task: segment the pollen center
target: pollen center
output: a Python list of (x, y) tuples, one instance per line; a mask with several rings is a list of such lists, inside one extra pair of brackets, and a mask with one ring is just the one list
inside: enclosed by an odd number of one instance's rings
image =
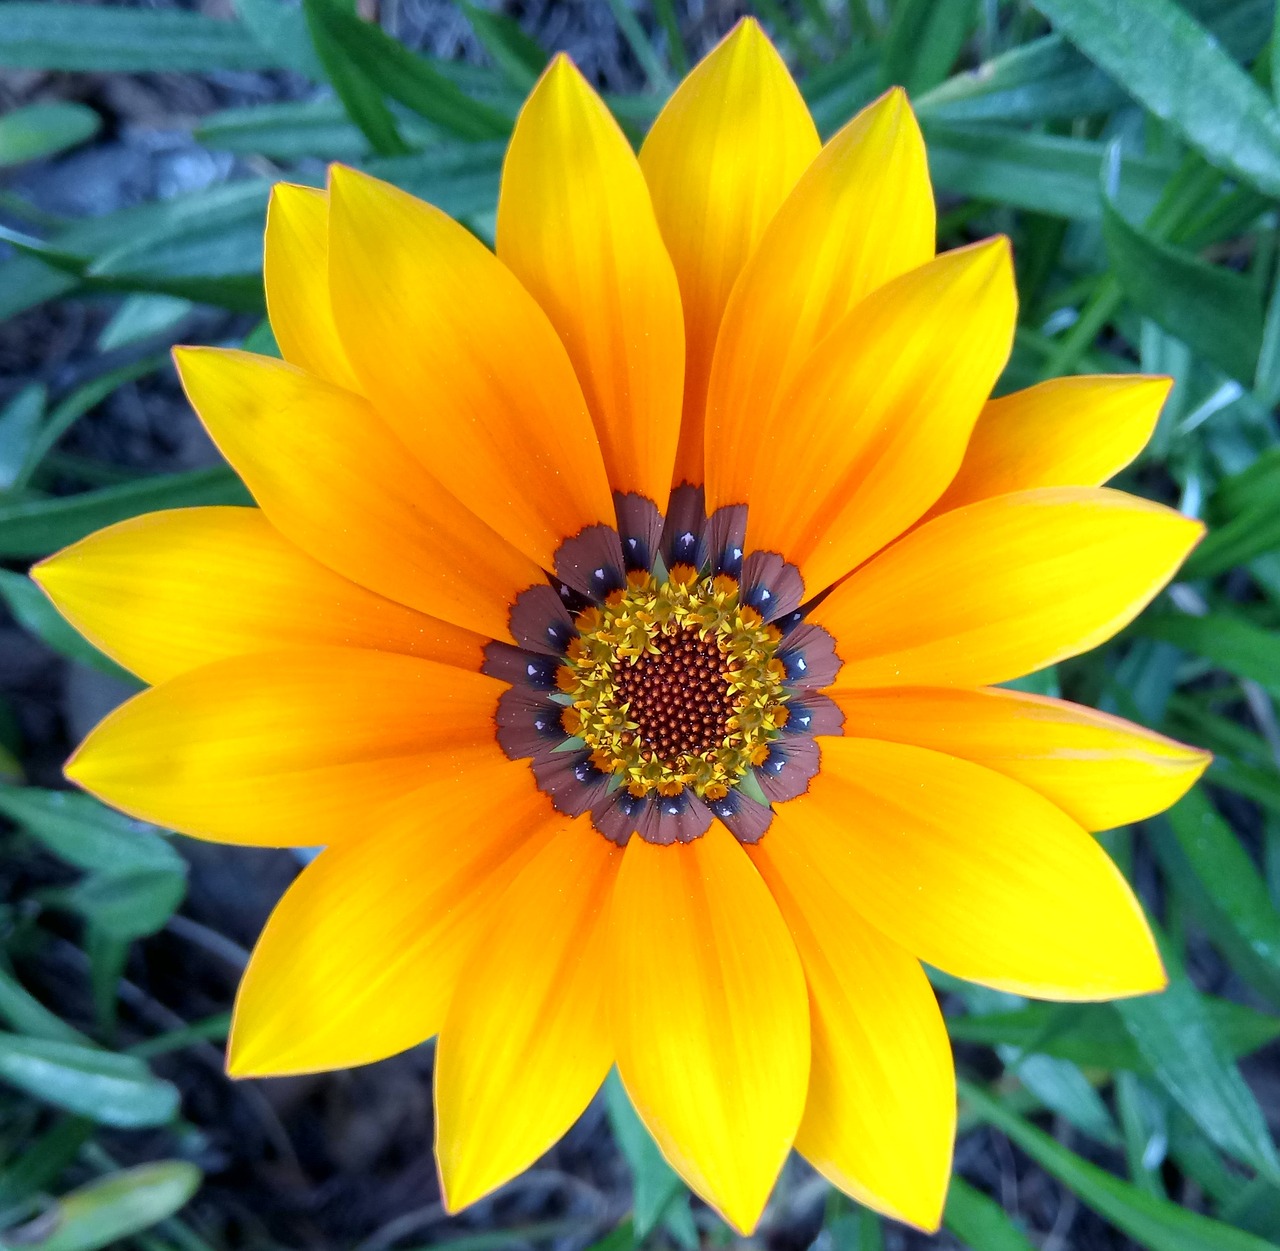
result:
[(714, 751), (730, 734), (730, 721), (737, 709), (731, 686), (729, 663), (716, 635), (702, 636), (696, 628), (685, 626), (657, 635), (654, 652), (648, 652), (633, 663), (617, 666), (615, 677), (616, 697), (628, 707), (641, 741), (659, 757), (673, 760), (684, 755), (699, 755)]
[(577, 632), (556, 675), (565, 732), (590, 750), (591, 764), (610, 776), (611, 787), (626, 786), (633, 795), (677, 795), (687, 786), (710, 801), (722, 798), (769, 755), (769, 744), (787, 723), (785, 668), (775, 654), (782, 634), (751, 606), (740, 603), (738, 582), (730, 576), (701, 576), (690, 566), (676, 566), (665, 581), (643, 571), (629, 575), (627, 586), (577, 615)]

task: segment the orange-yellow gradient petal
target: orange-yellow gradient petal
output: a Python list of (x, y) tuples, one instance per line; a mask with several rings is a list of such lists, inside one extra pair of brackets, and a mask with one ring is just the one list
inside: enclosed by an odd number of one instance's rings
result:
[(795, 1146), (829, 1181), (861, 1202), (888, 1215), (927, 1230), (938, 1228), (949, 1180), (956, 1119), (955, 1075), (949, 1040), (938, 1002), (918, 961), (851, 911), (838, 891), (790, 839), (767, 837), (748, 849), (779, 905), (801, 957), (809, 987), (812, 1055), (808, 1100)]
[[(896, 88), (861, 112), (825, 146), (776, 215), (728, 300), (720, 330), (708, 392), (706, 449), (709, 474), (717, 459), (751, 438), (757, 416), (768, 412), (780, 399), (811, 349), (849, 310), (882, 284), (932, 259), (935, 248), (935, 214), (922, 136), (903, 92)], [(708, 494), (708, 507), (744, 502)]]
[(924, 685), (975, 686), (1006, 681), (1097, 646), (1133, 619), (1165, 585), (1203, 534), (1203, 526), (1153, 502), (1102, 488), (1049, 488), (999, 496), (939, 516), (907, 535), (838, 585), (810, 617), (833, 633), (843, 665), (839, 679), (841, 687)]
[(754, 1228), (794, 1138), (803, 1110), (809, 1070), (809, 1027), (805, 980), (794, 944), (772, 897), (740, 844), (716, 821), (705, 835), (691, 843), (658, 846), (634, 836), (628, 844), (614, 894), (612, 945), (615, 959), (613, 1019), (619, 1071), (632, 1103), (669, 1161), (691, 1187), (743, 1234)]
[(503, 762), (479, 768), (475, 785), (426, 797), (411, 794), (379, 829), (360, 822), (355, 837), (327, 849), (300, 875), (276, 906), (256, 946), (237, 995), (228, 1054), (228, 1071), (237, 1078), (313, 1072), (373, 1062), (422, 1042), (440, 1030), (461, 969), (483, 933), (505, 886), (563, 822), (536, 790), (528, 771)]
[(684, 392), (684, 416), (674, 481), (703, 482), (703, 425), (707, 387), (718, 330), (732, 286), (778, 208), (820, 149), (820, 140), (806, 106), (784, 63), (757, 23), (747, 17), (690, 73), (663, 108), (642, 146), (640, 158), (659, 223), (678, 276), (683, 303), (687, 357)]
[(497, 220), (497, 253), (546, 311), (570, 355), (597, 431), (610, 484), (617, 492), (636, 492), (665, 508), (679, 435), (684, 363), (683, 318), (677, 277), (661, 238), (645, 180), (628, 141), (605, 105), (563, 54), (554, 59), (521, 111), (505, 160)]
[(483, 791), (485, 763), (497, 759), (514, 770), (525, 767), (502, 757), (493, 739), (493, 714), (503, 684), (492, 678), (413, 657), (356, 649), (315, 647), (220, 660), (141, 693), (111, 713), (86, 739), (65, 767), (66, 776), (100, 799), (132, 815), (198, 837), (236, 843), (309, 847), (358, 836), (403, 795)]
[(849, 906), (918, 958), (956, 976), (1013, 993), (1054, 1000), (1081, 1001), (1138, 995), (1162, 989), (1166, 978), (1140, 906), (1124, 878), (1089, 834), (1036, 791), (981, 766), (914, 746), (853, 738), (823, 739), (822, 768), (803, 797), (778, 807), (768, 838), (794, 842), (795, 853), (838, 889)]
[(834, 690), (829, 692), (844, 713), (846, 735), (913, 744), (975, 762), (1013, 778), (1044, 795), (1088, 830), (1104, 830), (1141, 820), (1167, 809), (1185, 794), (1208, 766), (1210, 755), (1113, 716), (1061, 700), (1026, 693), (996, 689), (901, 688), (864, 690)]
[(946, 487), (962, 460), (972, 427), (1007, 359), (1016, 319), (1016, 294), (1007, 240), (999, 238), (946, 254), (887, 283), (855, 307), (815, 349), (782, 402), (739, 426), (737, 443), (718, 446), (707, 465), (708, 497), (718, 503), (749, 503), (747, 549), (779, 552), (800, 568), (809, 595), (824, 589), (907, 529)]
[(279, 182), (272, 189), (267, 216), (264, 259), (264, 283), (271, 328), (285, 360), (337, 386), (356, 391), (360, 387), (336, 331), (329, 294), (328, 263), (329, 203), (326, 191)]
[(929, 515), (944, 511), (990, 496), (1039, 487), (1102, 484), (1132, 462), (1150, 438), (1172, 383), (1169, 378), (1137, 375), (1059, 377), (990, 401), (980, 415), (958, 474)]
[(97, 647), (152, 685), (204, 664), (229, 657), (312, 645), (340, 645), (407, 653), (478, 671), (483, 659), (484, 637), (376, 595), (309, 557), (275, 530), (257, 508), (207, 507), (156, 512), (132, 518), (99, 531), (35, 566), (30, 573), (67, 619)]
[(599, 1088), (614, 1060), (606, 994), (614, 973), (608, 929), (612, 888), (622, 859), (621, 849), (601, 838), (584, 816), (569, 823), (527, 866), (496, 905), (491, 924), (462, 973), (438, 1042), (435, 1073), (437, 1157), (446, 1206), (455, 1212), (496, 1188), (537, 1160), (571, 1127)]
[(589, 525), (613, 522), (613, 507), (598, 442), (568, 355), (545, 313), (499, 260), (461, 225), (436, 208), (370, 176), (335, 165), (330, 180), (330, 279), (335, 317), (344, 346), (367, 396), (419, 459), (504, 538), (547, 569), (560, 542)]
[(174, 354), (187, 395), (218, 446), (243, 479), (273, 525), (315, 559), (375, 592), (495, 638), (508, 638), (508, 609), (519, 591), (544, 578), (539, 566), (507, 543), (445, 490), (419, 465), (366, 401), (282, 362), (237, 351), (183, 347)]

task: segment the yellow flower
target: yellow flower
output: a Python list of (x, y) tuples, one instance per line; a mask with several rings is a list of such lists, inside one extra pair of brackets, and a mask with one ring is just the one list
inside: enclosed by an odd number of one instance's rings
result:
[(154, 686), (106, 718), (67, 765), (68, 777), (125, 812), (201, 837), (247, 844), (324, 846), (269, 919), (238, 996), (228, 1064), (233, 1075), (299, 1073), (370, 1062), (436, 1036), (437, 1151), (447, 1206), (462, 1208), (527, 1167), (574, 1123), (614, 1063), (641, 1116), (683, 1179), (741, 1231), (753, 1228), (792, 1145), (838, 1187), (898, 1219), (936, 1228), (949, 1173), (956, 1097), (946, 1030), (920, 962), (1008, 991), (1068, 1001), (1140, 994), (1163, 986), (1161, 963), (1133, 893), (1090, 834), (1163, 810), (1200, 775), (1207, 756), (1108, 715), (993, 685), (1084, 651), (1117, 632), (1167, 583), (1202, 531), (1173, 511), (1098, 486), (1131, 460), (1152, 431), (1166, 379), (1077, 376), (988, 401), (1011, 347), (1016, 303), (1008, 243), (1000, 238), (934, 257), (935, 215), (920, 132), (899, 90), (867, 108), (823, 147), (788, 71), (757, 26), (745, 21), (679, 87), (636, 157), (599, 98), (563, 56), (551, 64), (522, 111), (505, 161), (494, 255), (443, 213), (362, 173), (335, 166), (326, 192), (278, 186), (266, 226), (266, 297), (284, 362), (221, 349), (180, 349), (176, 359), (191, 402), (260, 505), (157, 513), (113, 526), (43, 563), (34, 576), (85, 635)]

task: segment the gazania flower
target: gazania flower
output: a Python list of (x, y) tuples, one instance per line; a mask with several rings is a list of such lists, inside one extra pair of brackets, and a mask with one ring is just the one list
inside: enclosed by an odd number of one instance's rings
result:
[(374, 1061), (436, 1035), (437, 1152), (446, 1203), (461, 1209), (531, 1164), (575, 1121), (615, 1063), (640, 1115), (682, 1178), (741, 1231), (753, 1228), (792, 1145), (838, 1187), (896, 1218), (936, 1227), (947, 1185), (956, 1103), (947, 1031), (919, 961), (986, 985), (1052, 999), (1098, 999), (1156, 991), (1165, 977), (1138, 902), (1089, 832), (1144, 818), (1176, 800), (1205, 767), (1204, 754), (1089, 709), (996, 685), (1088, 649), (1128, 623), (1171, 577), (1201, 532), (1176, 512), (1098, 486), (1134, 456), (1151, 431), (1167, 382), (1134, 376), (1069, 378), (989, 401), (1015, 329), (1009, 245), (1000, 238), (934, 257), (935, 219), (922, 139), (902, 92), (889, 92), (822, 146), (795, 85), (757, 26), (745, 21), (679, 87), (636, 156), (601, 101), (564, 57), (553, 61), (521, 113), (504, 166), (495, 255), (442, 212), (364, 174), (335, 166), (326, 192), (278, 186), (266, 226), (266, 298), (283, 359), (183, 348), (177, 363), (192, 403), (259, 505), (156, 513), (105, 530), (41, 565), (35, 575), (71, 622), (153, 686), (105, 719), (67, 765), (69, 778), (124, 811), (204, 839), (324, 847), (270, 917), (236, 1001), (229, 1070), (247, 1076), (316, 1071)]

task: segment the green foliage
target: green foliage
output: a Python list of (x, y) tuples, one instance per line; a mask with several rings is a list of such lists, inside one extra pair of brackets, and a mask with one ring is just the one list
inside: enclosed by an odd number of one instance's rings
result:
[[(1166, 372), (1176, 384), (1153, 442), (1121, 484), (1205, 518), (1212, 529), (1174, 589), (1113, 643), (1023, 684), (1127, 715), (1216, 752), (1207, 780), (1165, 818), (1106, 837), (1140, 884), (1162, 933), (1173, 986), (1165, 995), (1115, 1004), (1040, 1004), (938, 981), (965, 1067), (984, 1049), (962, 1088), (962, 1133), (985, 1123), (1136, 1245), (1155, 1251), (1262, 1251), (1280, 1232), (1280, 1167), (1264, 1115), (1239, 1063), (1280, 1037), (1280, 430), (1280, 217), (1280, 61), (1273, 0), (763, 0), (753, 6), (789, 62), (825, 136), (892, 82), (907, 86), (927, 137), (944, 248), (1002, 231), (1013, 237), (1021, 302), (1019, 332), (1002, 391), (1065, 372)], [(317, 87), (306, 99), (233, 108), (192, 120), (194, 140), (256, 172), (202, 190), (80, 221), (51, 220), (6, 194), (0, 319), (70, 296), (111, 302), (90, 370), (14, 390), (0, 412), (0, 598), (7, 612), (51, 651), (132, 682), (54, 614), (23, 567), (105, 525), (156, 509), (249, 501), (227, 468), (144, 477), (61, 453), (61, 439), (112, 392), (169, 369), (164, 349), (187, 320), (210, 307), (253, 316), (247, 347), (274, 352), (262, 292), (262, 228), (271, 178), (318, 184), (322, 161), (348, 161), (430, 200), (491, 241), (503, 149), (523, 97), (552, 52), (491, 2), (457, 0), (487, 57), (482, 64), (451, 63), (406, 49), (347, 0), (234, 0), (234, 19), (181, 10), (0, 1), (0, 68), (108, 73), (288, 69)], [(177, 1088), (151, 1070), (151, 1059), (225, 1036), (225, 1013), (120, 1043), (116, 1012), (130, 955), (169, 925), (187, 884), (176, 842), (81, 795), (23, 786), (21, 751), (0, 720), (0, 854), (8, 863), (56, 865), (55, 883), (29, 888), (0, 914), (0, 1244), (69, 1251), (111, 1247), (211, 1249), (177, 1214), (200, 1181), (185, 1151)], [(615, 1074), (605, 1089), (606, 1114), (634, 1183), (632, 1211), (615, 1227), (500, 1232), (461, 1239), (459, 1246), (505, 1246), (563, 1234), (606, 1251), (724, 1244), (728, 1233), (695, 1205), (636, 1117)], [(641, 89), (609, 100), (625, 130), (637, 141), (704, 41), (674, 0), (609, 1)], [(95, 136), (101, 118), (84, 105), (39, 103), (0, 118), (0, 168), (54, 156)], [(1026, 1251), (1044, 1238), (971, 1180), (954, 1179), (944, 1225), (974, 1251)], [(816, 1251), (869, 1251), (893, 1244), (879, 1216), (833, 1198)], [(46, 1003), (30, 962), (70, 932), (79, 946), (84, 983), (76, 1005)]]

